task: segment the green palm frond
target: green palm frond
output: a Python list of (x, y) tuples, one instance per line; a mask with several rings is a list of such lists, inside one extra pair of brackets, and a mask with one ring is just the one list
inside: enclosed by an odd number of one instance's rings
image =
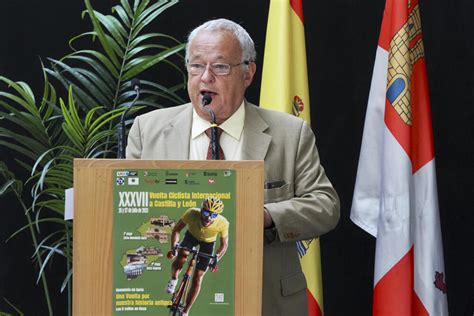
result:
[(19, 196), (21, 196), (23, 188), (23, 184), (20, 180), (16, 179), (14, 174), (9, 170), (7, 165), (2, 161), (0, 161), (0, 180), (3, 182), (0, 182), (0, 196), (5, 195), (8, 193), (12, 191)]
[(125, 108), (114, 109), (101, 114), (99, 113), (100, 107), (93, 108), (88, 111), (83, 118), (79, 114), (77, 105), (74, 100), (72, 87), (70, 87), (67, 104), (60, 98), (59, 102), (63, 118), (62, 129), (68, 140), (64, 145), (60, 145), (50, 148), (39, 156), (32, 168), (30, 181), (32, 182), (32, 187), (31, 194), (33, 198), (33, 202), (32, 206), (33, 212), (37, 212), (37, 207), (46, 207), (55, 212), (63, 214), (64, 202), (64, 190), (72, 187), (73, 183), (72, 171), (74, 158), (93, 158), (99, 154), (103, 154), (106, 149), (111, 146), (110, 142), (110, 138), (115, 132), (115, 126), (111, 130), (108, 124), (118, 117), (124, 112)]
[[(73, 52), (59, 60), (49, 59), (51, 66), (47, 69), (48, 73), (59, 81), (66, 88), (73, 87), (74, 97), (79, 107), (86, 111), (101, 105), (100, 112), (109, 110), (128, 105), (134, 96), (130, 82), (132, 78), (143, 74), (157, 65), (161, 64), (177, 74), (179, 81), (171, 87), (166, 87), (147, 80), (141, 80), (142, 94), (139, 104), (158, 108), (183, 103), (183, 99), (177, 92), (185, 88), (186, 75), (181, 67), (183, 59), (181, 53), (184, 48), (183, 44), (171, 36), (160, 33), (144, 33), (145, 29), (164, 11), (179, 1), (160, 0), (153, 3), (147, 0), (136, 0), (131, 7), (129, 0), (123, 0), (117, 5), (112, 8), (113, 15), (106, 15), (94, 10), (89, 0), (85, 0), (86, 9), (83, 13), (83, 17), (88, 16), (92, 23), (93, 31), (81, 34), (73, 38), (70, 42)], [(87, 49), (75, 50), (76, 41), (88, 39), (99, 40), (101, 50)]]
[(25, 161), (35, 161), (37, 157), (54, 145), (60, 128), (58, 121), (54, 116), (55, 112), (56, 93), (54, 88), (49, 81), (45, 72), (44, 75), (44, 89), (41, 103), (37, 105), (34, 95), (30, 87), (26, 83), (20, 82), (15, 82), (7, 78), (0, 76), (0, 82), (7, 84), (9, 91), (0, 91), (0, 119), (3, 123), (0, 127), (0, 146), (4, 146), (9, 148), (18, 154), (18, 159)]
[[(16, 312), (18, 316), (24, 316), (24, 313), (20, 310), (13, 304), (8, 300), (5, 298), (3, 298), (6, 303)], [(7, 312), (1, 312), (0, 310), (0, 316), (13, 316), (13, 314), (5, 313)]]
[[(23, 185), (22, 181), (18, 180), (13, 173), (9, 170), (7, 165), (2, 161), (0, 161), (0, 181), (6, 181), (0, 187), (0, 196), (5, 195), (10, 192), (13, 192), (13, 194), (19, 202), (26, 217), (28, 223), (26, 227), (16, 231), (10, 238), (27, 228), (29, 228), (34, 248), (38, 250), (38, 244), (39, 246), (37, 235), (33, 228), (34, 222), (29, 214), (29, 210), (25, 203), (22, 199)], [(45, 296), (46, 303), (48, 310), (50, 316), (53, 312), (48, 285), (47, 279), (45, 274), (41, 271), (38, 275), (38, 282), (41, 280)], [(40, 268), (40, 270), (43, 265), (43, 261), (42, 257), (38, 254), (34, 255), (35, 260)], [(22, 313), (15, 308), (20, 314)]]

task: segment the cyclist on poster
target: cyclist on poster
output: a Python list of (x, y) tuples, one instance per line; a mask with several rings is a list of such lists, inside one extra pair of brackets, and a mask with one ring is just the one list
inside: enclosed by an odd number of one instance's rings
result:
[[(203, 200), (201, 208), (191, 208), (186, 211), (174, 227), (171, 236), (171, 249), (168, 253), (168, 258), (171, 259), (175, 258), (171, 268), (171, 278), (166, 287), (166, 292), (170, 294), (174, 293), (178, 282), (178, 277), (190, 253), (187, 249), (192, 249), (199, 246), (199, 252), (208, 255), (208, 257), (202, 257), (198, 260), (189, 291), (187, 295), (183, 311), (183, 315), (187, 315), (192, 306), (199, 294), (203, 278), (207, 270), (208, 266), (216, 266), (215, 263), (210, 262), (214, 249), (217, 238), (219, 235), (219, 246), (215, 254), (218, 262), (224, 255), (228, 246), (228, 237), (229, 223), (225, 217), (220, 214), (224, 209), (224, 204), (219, 198), (211, 197)], [(178, 244), (180, 233), (187, 225), (188, 228), (182, 241)]]

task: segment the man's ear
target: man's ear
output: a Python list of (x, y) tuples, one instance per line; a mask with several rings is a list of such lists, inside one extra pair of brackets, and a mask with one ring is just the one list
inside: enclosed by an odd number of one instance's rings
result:
[(247, 71), (244, 73), (245, 87), (247, 87), (251, 84), (256, 71), (256, 66), (255, 62), (250, 62), (248, 66), (247, 67)]

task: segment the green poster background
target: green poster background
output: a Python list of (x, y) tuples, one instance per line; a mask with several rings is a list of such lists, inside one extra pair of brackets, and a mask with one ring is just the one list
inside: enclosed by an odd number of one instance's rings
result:
[[(220, 197), (224, 204), (224, 210), (222, 214), (229, 222), (229, 245), (225, 256), (219, 261), (218, 272), (208, 271), (204, 277), (201, 291), (190, 312), (194, 315), (233, 315), (234, 295), (235, 206), (235, 170), (201, 170), (140, 169), (136, 170), (114, 170), (113, 231), (113, 315), (169, 315), (168, 305), (171, 304), (171, 294), (165, 293), (165, 286), (170, 278), (172, 260), (167, 259), (166, 254), (170, 249), (170, 235), (173, 226), (190, 206), (200, 208), (203, 198), (210, 196)], [(180, 283), (187, 264), (185, 264), (179, 278)], [(180, 241), (184, 237), (185, 229), (180, 232)], [(214, 249), (218, 249), (219, 241), (218, 237)]]

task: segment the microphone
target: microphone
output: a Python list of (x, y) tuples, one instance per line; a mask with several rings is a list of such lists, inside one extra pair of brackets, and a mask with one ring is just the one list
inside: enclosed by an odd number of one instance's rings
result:
[(202, 100), (202, 105), (204, 110), (208, 112), (211, 116), (211, 138), (210, 136), (211, 152), (212, 160), (218, 160), (219, 145), (218, 140), (218, 128), (217, 126), (215, 113), (211, 109), (207, 108), (207, 104), (208, 105), (212, 102), (212, 98), (210, 94), (204, 94)]
[(130, 83), (134, 90), (135, 96), (130, 105), (122, 114), (120, 118), (119, 124), (117, 130), (118, 141), (117, 156), (118, 159), (125, 159), (126, 138), (125, 117), (135, 104), (139, 98), (140, 94), (140, 80), (136, 78), (133, 78)]
[(211, 124), (216, 124), (216, 120), (215, 113), (210, 109), (205, 106), (209, 105), (212, 101), (212, 96), (209, 94), (204, 94), (201, 101), (203, 109), (210, 114), (211, 118)]
[(207, 93), (203, 95), (202, 102), (202, 106), (204, 107), (208, 105), (212, 102), (212, 96), (209, 94)]

